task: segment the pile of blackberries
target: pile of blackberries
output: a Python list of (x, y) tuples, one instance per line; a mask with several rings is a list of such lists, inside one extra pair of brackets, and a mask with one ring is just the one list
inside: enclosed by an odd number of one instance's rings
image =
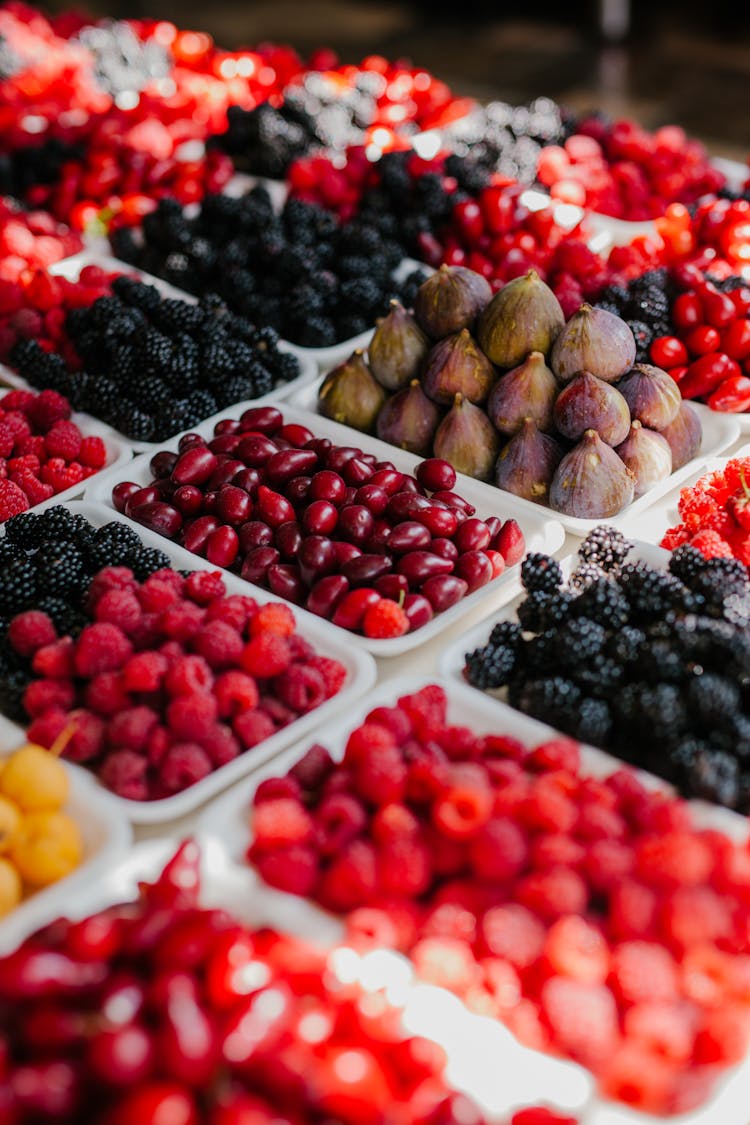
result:
[(603, 290), (596, 305), (618, 315), (628, 323), (636, 340), (636, 361), (648, 363), (650, 346), (657, 337), (673, 335), (674, 330), (670, 318), (671, 305), (678, 292), (667, 269), (661, 268), (648, 271), (624, 286), (612, 285)]
[(209, 139), (207, 147), (216, 148), (230, 155), (236, 168), (243, 172), (279, 180), (284, 179), (291, 163), (321, 144), (314, 119), (292, 100), (285, 100), (278, 109), (267, 102), (248, 110), (236, 105), (228, 108), (228, 125), (226, 131)]

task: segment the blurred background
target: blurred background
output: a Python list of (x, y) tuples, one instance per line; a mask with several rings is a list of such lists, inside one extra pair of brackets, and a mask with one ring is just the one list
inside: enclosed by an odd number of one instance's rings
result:
[[(212, 0), (88, 0), (87, 9), (119, 17), (146, 16), (173, 19), (183, 27), (207, 30), (226, 48), (270, 40), (290, 42), (304, 54), (321, 45), (331, 45), (345, 62), (356, 62), (368, 54), (381, 52), (391, 58), (407, 57), (450, 83), (459, 93), (520, 103), (542, 94), (580, 110), (600, 108), (614, 115), (631, 115), (649, 128), (676, 122), (707, 143), (713, 153), (744, 159), (750, 151), (750, 7), (731, 0), (631, 0), (591, 0), (563, 5), (547, 0), (504, 2), (472, 0)], [(62, 1), (48, 6), (58, 10), (70, 4)]]

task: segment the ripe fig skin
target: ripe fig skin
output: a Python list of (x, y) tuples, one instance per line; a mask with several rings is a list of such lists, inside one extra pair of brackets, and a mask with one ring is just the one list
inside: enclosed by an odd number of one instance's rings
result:
[(626, 440), (614, 450), (635, 477), (635, 498), (640, 497), (671, 474), (672, 470), (672, 451), (666, 439), (657, 432), (643, 427), (638, 420), (634, 420)]
[(331, 370), (324, 379), (319, 392), (319, 411), (326, 417), (364, 432), (373, 433), (378, 414), (385, 401), (385, 392), (372, 375), (364, 359), (364, 353), (358, 348), (346, 361)]
[(582, 370), (588, 371), (608, 384), (614, 382), (630, 370), (636, 358), (636, 344), (632, 331), (626, 322), (616, 315), (584, 303), (567, 323), (556, 339), (552, 348), (550, 363), (555, 375), (565, 383)]
[(702, 425), (699, 414), (690, 403), (683, 401), (674, 420), (660, 432), (670, 446), (672, 453), (672, 472), (682, 467), (699, 454), (702, 443)]
[(536, 271), (532, 270), (524, 276), (513, 279), (496, 293), (480, 317), (477, 335), (481, 347), (492, 363), (501, 368), (515, 368), (533, 351), (547, 355), (565, 324), (563, 311), (554, 293), (539, 277)]
[(392, 300), (387, 316), (379, 319), (368, 349), (368, 363), (373, 377), (387, 390), (394, 391), (406, 386), (413, 378), (417, 377), (430, 346), (428, 338), (414, 319), (397, 300)]
[(594, 429), (602, 440), (612, 446), (618, 445), (626, 439), (630, 428), (631, 416), (627, 402), (619, 390), (585, 371), (575, 376), (564, 388), (557, 397), (553, 412), (555, 428), (565, 437), (577, 442), (587, 430)]
[(617, 515), (633, 500), (635, 488), (634, 477), (611, 447), (605, 444), (594, 430), (588, 430), (578, 444), (563, 457), (552, 480), (549, 499), (551, 508), (567, 516), (582, 519), (604, 519)]
[(457, 393), (476, 405), (485, 401), (495, 380), (495, 370), (467, 329), (463, 328), (459, 333), (443, 338), (432, 348), (426, 358), (421, 382), (424, 392), (434, 401), (442, 405), (451, 405)]
[(457, 394), (453, 406), (438, 427), (433, 444), (433, 455), (449, 462), (456, 471), (483, 481), (490, 481), (499, 450), (499, 437), (486, 414), (482, 409)]
[(534, 419), (526, 419), (519, 430), (502, 449), (496, 462), (494, 479), (497, 486), (525, 499), (539, 503), (546, 502), (549, 494), (549, 488), (556, 469), (563, 456), (563, 448), (553, 437), (539, 431)]
[(646, 364), (637, 364), (619, 381), (618, 388), (628, 403), (632, 417), (641, 422), (643, 426), (658, 431), (664, 430), (676, 417), (682, 403), (682, 397), (678, 386), (668, 373), (657, 367)]
[(422, 457), (429, 456), (434, 436), (440, 421), (440, 410), (424, 393), (418, 380), (415, 379), (405, 388), (397, 392), (384, 403), (378, 415), (376, 426), (377, 436), (382, 440)]
[(532, 352), (521, 365), (502, 375), (491, 391), (487, 406), (487, 412), (496, 429), (502, 434), (510, 436), (518, 432), (527, 418), (532, 418), (540, 430), (549, 433), (554, 430), (553, 410), (559, 387), (541, 352)]
[(458, 266), (449, 266), (444, 264), (420, 286), (415, 299), (414, 310), (416, 320), (421, 329), (435, 341), (457, 333), (464, 328), (471, 329), (479, 315), (491, 299), (492, 291), (488, 281), (482, 276), (469, 268)]

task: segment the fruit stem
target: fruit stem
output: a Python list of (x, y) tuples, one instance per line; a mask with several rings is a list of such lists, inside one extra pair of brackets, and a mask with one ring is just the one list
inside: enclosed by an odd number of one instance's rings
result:
[(60, 756), (75, 733), (78, 725), (73, 721), (66, 726), (55, 739), (51, 747), (49, 747), (48, 752), (56, 757)]

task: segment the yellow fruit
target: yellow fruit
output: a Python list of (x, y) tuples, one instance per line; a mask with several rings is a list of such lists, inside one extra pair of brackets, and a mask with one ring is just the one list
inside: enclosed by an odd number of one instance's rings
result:
[(45, 886), (66, 876), (80, 864), (83, 854), (83, 841), (77, 824), (66, 814), (58, 812), (39, 811), (30, 813), (24, 819), (21, 831), (11, 851), (11, 857), (24, 881), (34, 887)]
[(22, 884), (20, 876), (13, 864), (0, 856), (0, 919), (17, 906), (22, 896)]
[(64, 766), (54, 754), (40, 746), (27, 744), (16, 751), (8, 758), (0, 774), (0, 793), (14, 802), (25, 812), (59, 809), (69, 797), (69, 779)]
[(9, 851), (20, 830), (22, 822), (21, 812), (16, 804), (4, 796), (0, 796), (0, 855)]

